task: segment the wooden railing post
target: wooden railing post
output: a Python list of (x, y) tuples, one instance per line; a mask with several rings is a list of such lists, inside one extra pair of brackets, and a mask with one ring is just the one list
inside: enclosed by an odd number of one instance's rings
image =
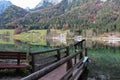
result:
[(34, 60), (35, 62), (34, 55), (31, 55), (32, 59), (31, 62), (32, 68), (32, 72), (35, 72), (35, 64)]
[(61, 59), (60, 56), (60, 50), (58, 48), (57, 53), (57, 60), (59, 61)]
[[(66, 71), (68, 71), (72, 66), (72, 59), (71, 59), (67, 62), (67, 66)], [(69, 47), (66, 47), (66, 55), (68, 58), (69, 54)]]
[(17, 53), (17, 57), (18, 57), (17, 61), (17, 65), (20, 65), (20, 53)]
[(77, 45), (74, 45), (75, 51), (76, 53), (77, 49)]
[(81, 50), (79, 60), (83, 58), (83, 54)]
[(87, 56), (87, 48), (85, 48), (85, 54), (83, 55)]
[[(77, 52), (77, 45), (74, 45), (75, 48), (75, 52)], [(76, 55), (74, 59), (74, 64), (76, 64), (76, 58), (77, 60)]]

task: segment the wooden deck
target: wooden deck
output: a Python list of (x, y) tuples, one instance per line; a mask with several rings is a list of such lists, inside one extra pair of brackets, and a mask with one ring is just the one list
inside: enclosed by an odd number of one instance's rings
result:
[[(32, 65), (33, 73), (21, 79), (22, 80), (70, 80), (68, 79), (73, 80), (79, 80), (80, 77), (83, 73), (87, 66), (88, 59), (87, 54), (87, 48), (85, 48), (83, 49), (82, 45), (85, 40), (83, 40), (73, 45), (73, 50), (75, 51), (71, 54), (68, 52), (70, 52), (70, 48), (69, 46), (62, 48), (50, 50), (44, 51), (38, 51), (30, 53), (32, 57), (32, 63), (31, 61)], [(45, 56), (44, 58), (38, 57), (40, 58), (36, 58), (42, 54), (45, 54), (49, 53), (51, 54), (50, 56)], [(55, 52), (56, 53), (52, 55), (51, 53), (51, 52)], [(41, 65), (38, 64), (41, 64), (42, 63), (40, 62), (45, 63)], [(40, 65), (39, 66), (37, 67), (36, 65)], [(49, 65), (46, 65), (47, 64)]]
[(62, 76), (64, 76), (66, 72), (66, 64), (65, 64), (61, 66), (49, 73), (43, 77), (38, 80), (60, 80)]

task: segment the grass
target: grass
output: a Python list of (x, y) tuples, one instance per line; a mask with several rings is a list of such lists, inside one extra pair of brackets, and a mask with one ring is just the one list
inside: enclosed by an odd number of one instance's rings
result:
[(0, 32), (0, 34), (5, 34), (3, 33), (9, 32), (11, 34), (15, 33), (14, 32), (14, 30), (12, 29), (1, 29)]
[(37, 45), (37, 44), (40, 45), (38, 44), (45, 45), (46, 45), (46, 40), (47, 30), (31, 30), (31, 31), (20, 33), (22, 34), (18, 34), (14, 36), (14, 39), (19, 40), (25, 42), (29, 42), (30, 44)]
[(14, 44), (14, 41), (12, 40), (9, 41), (3, 40), (0, 39), (0, 44)]
[(4, 30), (0, 30), (0, 34), (4, 35), (4, 38), (0, 39), (0, 43), (3, 44), (14, 44), (14, 41), (12, 40), (7, 40), (11, 38), (11, 39), (15, 38), (13, 39), (18, 40), (25, 42), (29, 42), (31, 44), (37, 45), (36, 44), (46, 45), (46, 39), (45, 39), (47, 34), (47, 30), (31, 30), (27, 32), (24, 32), (20, 34), (14, 35), (14, 30), (12, 29), (2, 29)]
[(1, 36), (0, 37), (3, 37), (1, 38), (0, 39), (0, 44), (14, 44), (13, 38), (14, 30), (12, 29), (1, 29), (0, 32)]

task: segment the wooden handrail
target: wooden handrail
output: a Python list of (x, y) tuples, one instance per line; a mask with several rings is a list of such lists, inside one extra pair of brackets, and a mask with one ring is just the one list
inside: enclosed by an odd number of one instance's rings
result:
[[(74, 67), (75, 63), (76, 65), (77, 59), (77, 55), (80, 54), (79, 57), (80, 60), (84, 58), (85, 57), (83, 56), (87, 56), (87, 48), (86, 48), (84, 53), (86, 54), (83, 55), (82, 49), (84, 48), (82, 48), (83, 42), (84, 41), (86, 40), (83, 40), (73, 45), (75, 49), (75, 50), (74, 54), (70, 55), (69, 54), (69, 46), (61, 48), (58, 48), (49, 50), (45, 51), (47, 50), (43, 51), (35, 51), (30, 53), (30, 54), (32, 57), (32, 69), (34, 70), (31, 70), (35, 73), (33, 73), (28, 76), (21, 79), (22, 80), (34, 80), (38, 79), (42, 77), (48, 73), (52, 71), (60, 66), (65, 63), (67, 63), (66, 71), (67, 69), (67, 71), (73, 67)], [(40, 70), (36, 68), (35, 70), (35, 63), (36, 65), (35, 61), (36, 63), (35, 58), (36, 55), (40, 55), (46, 53), (52, 53), (50, 52), (54, 52), (56, 53), (52, 56), (56, 56), (57, 62), (56, 60), (53, 64), (52, 62), (51, 65), (47, 65), (39, 69), (42, 69)], [(75, 58), (74, 60), (75, 60), (74, 64), (72, 63), (72, 59)], [(73, 74), (69, 75), (67, 76), (69, 77), (73, 76), (71, 75)], [(60, 57), (62, 56), (63, 53), (64, 55), (64, 57)], [(35, 71), (37, 72), (34, 72)]]
[(57, 68), (63, 64), (67, 62), (73, 58), (77, 55), (81, 53), (81, 51), (79, 51), (67, 57), (62, 59), (57, 62), (50, 65), (46, 67), (45, 67), (42, 69), (31, 74), (26, 77), (25, 77), (20, 80), (36, 80), (42, 77), (48, 73), (52, 71)]
[[(31, 67), (32, 67), (32, 72), (34, 72), (40, 69), (44, 68), (41, 66), (44, 65), (44, 64), (41, 65), (40, 63), (36, 68), (35, 64), (39, 61), (40, 62), (42, 61), (39, 59), (36, 61), (35, 56), (38, 56), (39, 57), (39, 55), (46, 54), (51, 52), (56, 52), (52, 56), (55, 56), (56, 58), (53, 62), (52, 57), (51, 60), (48, 62), (48, 65), (45, 65), (44, 67), (50, 65), (49, 63), (51, 63), (51, 64), (57, 61), (59, 61), (61, 59), (69, 55), (69, 52), (68, 52), (69, 50), (68, 49), (70, 47), (67, 46), (62, 48), (56, 48), (56, 49), (47, 50), (47, 51), (45, 50), (45, 51), (35, 51), (35, 52), (32, 52), (30, 54), (31, 55)], [(61, 55), (64, 54), (64, 56)], [(56, 60), (56, 59), (58, 59)], [(63, 51), (64, 50), (64, 51)], [(47, 56), (48, 57), (48, 56)], [(51, 60), (52, 60), (52, 61)], [(46, 64), (46, 63), (45, 64)]]
[(74, 44), (75, 47), (77, 45), (84, 42), (86, 40), (84, 39)]
[(30, 52), (30, 55), (34, 55), (46, 53), (53, 52), (59, 50), (65, 49), (69, 46), (65, 46), (67, 47), (53, 49), (49, 50), (38, 51)]

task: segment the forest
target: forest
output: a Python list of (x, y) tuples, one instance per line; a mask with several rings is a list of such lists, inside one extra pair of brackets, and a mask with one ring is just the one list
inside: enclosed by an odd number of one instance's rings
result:
[(35, 9), (28, 12), (23, 9), (19, 7), (13, 6), (11, 6), (7, 9), (6, 9), (4, 13), (0, 15), (0, 28), (7, 29), (15, 29), (19, 27), (20, 26), (24, 26), (21, 28), (26, 28), (26, 25), (30, 30), (35, 29), (61, 29), (65, 30), (69, 29), (72, 31), (78, 32), (79, 34), (86, 35), (86, 31), (91, 32), (92, 32), (92, 35), (96, 36), (99, 34), (111, 32), (120, 32), (120, 5), (120, 0), (108, 0), (104, 2), (100, 0), (63, 0), (62, 2), (56, 5), (50, 6), (48, 6), (44, 5), (47, 7)]

